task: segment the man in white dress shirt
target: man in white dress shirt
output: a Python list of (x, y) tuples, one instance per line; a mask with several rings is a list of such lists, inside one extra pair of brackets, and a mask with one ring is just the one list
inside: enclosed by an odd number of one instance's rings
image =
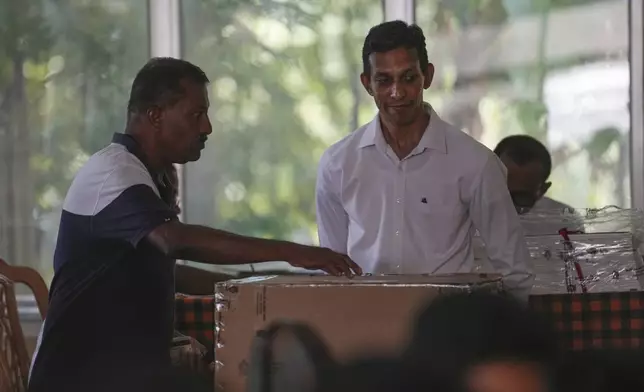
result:
[(580, 217), (572, 207), (544, 196), (552, 184), (548, 179), (552, 169), (552, 162), (550, 154), (545, 146), (534, 138), (526, 135), (513, 135), (505, 138), (499, 142), (494, 151), (507, 168), (507, 185), (514, 204), (517, 210), (521, 215), (521, 221), (526, 235), (556, 235), (560, 229), (565, 228), (572, 231), (583, 231), (583, 223)]
[(494, 153), (460, 130), (441, 120), (431, 106), (423, 102), (423, 93), (431, 84), (435, 68), (428, 61), (424, 35), (419, 27), (399, 21), (382, 23), (371, 29), (364, 43), (362, 83), (377, 105), (379, 112), (375, 118), (329, 148), (320, 160), (316, 190), (318, 231), (321, 245), (341, 252), (345, 252), (368, 273), (387, 274), (411, 274), (469, 272), (474, 270), (472, 236), (478, 228), (485, 243), (493, 268), (504, 276), (506, 287), (527, 293), (533, 282), (531, 260), (524, 241), (523, 232), (507, 188), (503, 165)]

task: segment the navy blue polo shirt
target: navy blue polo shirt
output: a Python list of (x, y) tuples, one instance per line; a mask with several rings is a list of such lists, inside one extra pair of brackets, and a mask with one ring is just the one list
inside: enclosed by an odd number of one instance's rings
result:
[(30, 391), (91, 391), (134, 386), (169, 366), (169, 354), (173, 331), (174, 305), (174, 275), (175, 261), (167, 257), (145, 240), (146, 235), (163, 223), (177, 219), (176, 211), (163, 199), (164, 185), (148, 168), (135, 140), (129, 135), (115, 134), (112, 143), (92, 156), (76, 175), (64, 202), (54, 259), (55, 274), (50, 290), (50, 305), (30, 379)]

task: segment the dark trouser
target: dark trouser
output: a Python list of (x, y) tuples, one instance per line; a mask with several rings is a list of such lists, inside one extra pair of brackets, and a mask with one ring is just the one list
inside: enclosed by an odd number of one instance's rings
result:
[(214, 379), (211, 374), (199, 374), (186, 367), (173, 367), (170, 376), (172, 385), (170, 387), (174, 389), (161, 389), (165, 392), (212, 392), (214, 389)]
[(206, 375), (197, 374), (189, 369), (176, 367), (160, 369), (144, 369), (140, 368), (118, 371), (103, 369), (99, 372), (82, 372), (75, 374), (71, 372), (64, 372), (67, 374), (33, 375), (29, 385), (28, 392), (89, 392), (147, 392), (213, 392), (214, 380)]

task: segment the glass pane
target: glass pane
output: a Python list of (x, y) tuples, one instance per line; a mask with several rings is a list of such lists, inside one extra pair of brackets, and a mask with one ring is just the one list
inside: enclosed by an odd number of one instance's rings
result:
[[(326, 148), (375, 114), (375, 107), (359, 83), (362, 44), (369, 28), (383, 20), (381, 1), (289, 0), (257, 3), (245, 0), (234, 1), (182, 1), (184, 57), (203, 68), (212, 81), (210, 92), (213, 132), (201, 160), (186, 167), (185, 213), (188, 222), (206, 224), (233, 232), (260, 237), (287, 239), (303, 243), (317, 243), (315, 217), (315, 183), (318, 159)], [(275, 265), (257, 265), (256, 268), (275, 268)]]
[(112, 133), (123, 130), (130, 84), (136, 72), (148, 58), (147, 5), (142, 1), (112, 0), (89, 1), (51, 0), (33, 2), (28, 6), (20, 2), (0, 0), (0, 110), (0, 256), (12, 264), (26, 265), (37, 269), (49, 283), (53, 274), (53, 257), (62, 203), (75, 173), (90, 155), (109, 143)]
[(528, 134), (542, 141), (549, 149), (553, 158), (552, 188), (547, 195), (575, 207), (630, 206), (629, 134), (630, 130), (629, 95), (629, 37), (628, 2), (623, 0), (417, 0), (417, 22), (425, 32), (430, 58), (438, 70), (428, 99), (447, 120), (457, 125), (492, 149), (503, 137), (513, 134)]

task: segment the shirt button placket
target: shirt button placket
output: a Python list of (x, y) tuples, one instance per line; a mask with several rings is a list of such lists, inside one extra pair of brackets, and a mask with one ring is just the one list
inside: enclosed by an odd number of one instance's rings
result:
[(403, 253), (403, 229), (404, 207), (405, 174), (405, 162), (403, 161), (398, 163), (398, 169), (396, 178), (395, 193), (394, 244), (394, 249), (396, 261), (395, 271), (398, 275), (402, 273)]

